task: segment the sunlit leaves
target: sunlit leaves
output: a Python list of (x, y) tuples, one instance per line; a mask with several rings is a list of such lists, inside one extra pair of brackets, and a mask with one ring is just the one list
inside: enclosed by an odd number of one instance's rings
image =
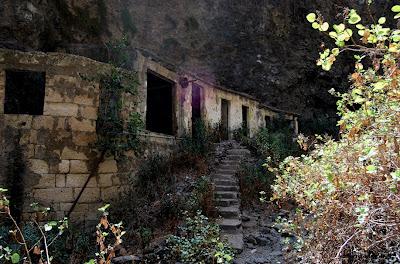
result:
[(394, 6), (393, 6), (391, 10), (396, 13), (398, 13), (393, 17), (396, 19), (400, 18), (400, 5), (396, 5)]
[(332, 66), (336, 59), (336, 57), (339, 53), (339, 51), (338, 49), (334, 49), (333, 48), (332, 53), (330, 49), (325, 49), (324, 51), (320, 53), (320, 58), (317, 62), (317, 65), (322, 67), (323, 70), (328, 71), (330, 70)]
[(316, 18), (316, 14), (315, 13), (311, 13), (306, 16), (307, 21), (311, 23), (315, 22)]
[[(338, 123), (341, 132), (340, 139), (336, 141), (327, 141), (314, 147), (308, 154), (300, 157), (290, 157), (281, 164), (273, 194), (274, 199), (294, 199), (308, 214), (313, 216), (312, 220), (292, 220), (305, 226), (306, 232), (302, 232), (308, 247), (302, 257), (322, 255), (324, 259), (313, 258), (309, 263), (335, 260), (342, 261), (343, 255), (336, 255), (344, 241), (348, 241), (346, 257), (357, 259), (362, 263), (371, 263), (367, 250), (373, 249), (380, 254), (391, 254), (385, 246), (389, 243), (397, 243), (399, 234), (400, 198), (399, 194), (400, 180), (399, 156), (400, 150), (399, 126), (400, 118), (400, 71), (399, 66), (400, 30), (386, 27), (386, 17), (377, 18), (371, 25), (361, 24), (361, 18), (356, 11), (347, 9), (345, 22), (333, 25), (329, 37), (335, 41), (335, 45), (325, 44), (317, 64), (325, 70), (331, 70), (333, 60), (343, 52), (355, 52), (355, 70), (350, 76), (351, 88), (348, 92), (334, 95), (341, 97), (337, 103), (340, 119)], [(400, 5), (391, 8), (400, 18)], [(335, 250), (324, 248), (326, 244), (333, 245)], [(375, 241), (386, 241), (379, 246)], [(353, 32), (358, 32), (359, 39)]]
[(361, 21), (361, 17), (358, 14), (356, 10), (352, 9), (351, 9), (349, 13), (348, 20), (349, 24), (354, 24), (352, 25), (359, 23)]
[(328, 30), (329, 28), (329, 23), (322, 21), (324, 20), (320, 17), (316, 17), (318, 16), (314, 13), (309, 13), (306, 17), (307, 21), (311, 23), (311, 24), (314, 29), (318, 29), (319, 31), (324, 32)]

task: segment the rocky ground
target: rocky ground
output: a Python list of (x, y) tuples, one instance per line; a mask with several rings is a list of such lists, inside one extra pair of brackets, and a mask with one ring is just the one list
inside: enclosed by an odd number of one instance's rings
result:
[(235, 261), (236, 264), (252, 264), (287, 263), (284, 258), (283, 251), (284, 246), (282, 242), (284, 237), (283, 235), (279, 233), (277, 229), (274, 225), (275, 218), (283, 212), (276, 211), (271, 208), (257, 208), (259, 209), (243, 210), (242, 215), (242, 222), (245, 244), (243, 252), (239, 255)]

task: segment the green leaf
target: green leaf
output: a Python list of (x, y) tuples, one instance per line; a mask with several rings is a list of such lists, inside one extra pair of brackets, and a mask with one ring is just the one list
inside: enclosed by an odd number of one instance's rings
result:
[(103, 206), (104, 207), (98, 208), (98, 211), (104, 212), (109, 208), (110, 204), (107, 204)]
[(399, 13), (400, 11), (400, 5), (396, 5), (394, 6), (390, 9), (394, 12)]
[(334, 28), (336, 32), (340, 33), (344, 31), (345, 30), (345, 26), (344, 24), (340, 24), (338, 25), (334, 25), (333, 28)]
[(372, 90), (376, 91), (381, 90), (387, 85), (386, 81), (378, 81), (378, 82), (373, 84), (374, 89)]
[(338, 38), (337, 37), (337, 33), (333, 31), (331, 31), (330, 33), (329, 31), (329, 36), (334, 39)]
[(395, 18), (393, 19), (397, 19), (400, 18), (400, 13), (399, 13), (393, 17)]
[(314, 29), (319, 29), (320, 25), (316, 22), (314, 22), (313, 21), (312, 26)]
[(339, 49), (337, 48), (333, 48), (332, 50), (332, 54), (336, 56), (339, 54)]
[(325, 22), (321, 25), (320, 30), (321, 31), (323, 31), (324, 32), (328, 30), (329, 28), (329, 23)]
[(307, 21), (311, 23), (315, 22), (316, 18), (316, 14), (315, 13), (311, 13), (306, 16)]
[(356, 27), (358, 29), (365, 29), (365, 27), (361, 24), (357, 24)]
[(11, 255), (11, 262), (14, 264), (19, 263), (20, 261), (20, 255), (17, 253), (13, 253), (15, 254)]
[(347, 37), (351, 37), (353, 35), (353, 31), (352, 30), (348, 28), (348, 29), (345, 30), (345, 32), (347, 35)]
[(383, 24), (386, 22), (386, 18), (384, 17), (380, 17), (378, 21), (378, 23), (382, 25)]
[(376, 166), (372, 165), (368, 165), (366, 169), (367, 171), (367, 173), (375, 173), (377, 170)]
[(351, 24), (356, 24), (361, 21), (361, 17), (357, 14), (356, 10), (352, 9), (351, 8), (349, 15), (348, 23), (349, 22)]

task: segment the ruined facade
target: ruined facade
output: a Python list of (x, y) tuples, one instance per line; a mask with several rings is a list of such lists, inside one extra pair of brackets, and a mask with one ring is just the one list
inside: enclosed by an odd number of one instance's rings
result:
[[(94, 145), (96, 141), (96, 122), (98, 115), (100, 84), (95, 81), (89, 81), (82, 76), (93, 76), (108, 69), (108, 65), (83, 57), (61, 53), (19, 52), (12, 50), (0, 50), (0, 163), (0, 186), (7, 187), (16, 206), (22, 210), (22, 217), (30, 211), (30, 203), (35, 201), (51, 208), (55, 218), (62, 218), (70, 209), (87, 179), (94, 160), (98, 153)], [(183, 134), (192, 133), (192, 125), (194, 121), (200, 119), (213, 126), (220, 124), (226, 132), (226, 138), (230, 138), (234, 129), (245, 127), (251, 136), (271, 118), (281, 115), (290, 122), (297, 134), (297, 117), (294, 113), (282, 112), (264, 105), (253, 97), (205, 82), (190, 73), (176, 73), (138, 52), (134, 63), (140, 83), (138, 96), (123, 98), (126, 104), (135, 105), (135, 109), (126, 108), (141, 113), (147, 127), (141, 134), (141, 140), (146, 142), (146, 152), (169, 152)], [(122, 163), (109, 156), (99, 166), (98, 174), (91, 178), (70, 218), (82, 220), (95, 220), (98, 206), (117, 195), (123, 185), (127, 183), (128, 175), (134, 173), (138, 160), (133, 154), (128, 154), (128, 159)]]

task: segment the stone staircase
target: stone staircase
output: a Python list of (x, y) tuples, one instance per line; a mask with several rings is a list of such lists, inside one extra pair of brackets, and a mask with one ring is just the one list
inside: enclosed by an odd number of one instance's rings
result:
[(250, 151), (245, 148), (233, 140), (226, 152), (226, 154), (217, 168), (213, 177), (215, 192), (214, 194), (218, 213), (221, 218), (219, 223), (221, 230), (222, 238), (227, 240), (235, 250), (241, 252), (243, 249), (243, 234), (241, 218), (240, 201), (240, 192), (238, 180), (236, 176), (236, 173), (239, 168), (240, 162), (246, 157), (250, 155)]

